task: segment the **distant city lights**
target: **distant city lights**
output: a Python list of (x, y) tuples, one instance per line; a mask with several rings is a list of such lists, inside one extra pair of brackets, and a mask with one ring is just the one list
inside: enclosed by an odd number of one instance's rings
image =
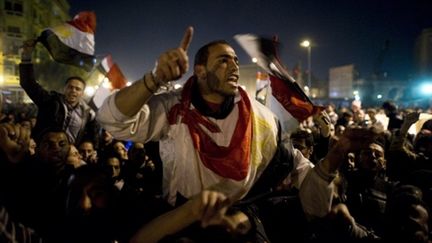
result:
[(355, 101), (356, 100), (361, 100), (359, 93), (359, 91), (358, 90), (354, 90), (353, 93)]

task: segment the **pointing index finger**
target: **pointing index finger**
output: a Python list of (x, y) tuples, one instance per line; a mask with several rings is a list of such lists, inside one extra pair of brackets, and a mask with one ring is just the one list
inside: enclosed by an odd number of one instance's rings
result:
[(193, 27), (189, 26), (186, 30), (183, 37), (179, 47), (183, 49), (185, 51), (187, 51), (190, 44), (192, 40), (193, 34)]

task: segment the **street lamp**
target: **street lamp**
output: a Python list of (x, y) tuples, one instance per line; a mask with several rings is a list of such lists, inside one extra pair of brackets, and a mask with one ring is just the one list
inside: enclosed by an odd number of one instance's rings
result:
[(309, 40), (305, 40), (300, 43), (301, 46), (307, 48), (308, 54), (308, 86), (311, 90), (312, 86), (311, 88), (311, 44)]

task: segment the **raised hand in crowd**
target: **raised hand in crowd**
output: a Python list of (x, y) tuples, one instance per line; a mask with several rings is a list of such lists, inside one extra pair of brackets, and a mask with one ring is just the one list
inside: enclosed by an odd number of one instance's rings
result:
[(0, 147), (8, 158), (9, 162), (16, 163), (20, 162), (25, 157), (28, 152), (29, 154), (30, 136), (31, 132), (29, 128), (20, 126), (19, 124), (15, 124), (4, 123), (0, 125)]
[(190, 44), (192, 40), (193, 32), (193, 28), (189, 26), (186, 30), (182, 40), (181, 41), (179, 47), (167, 51), (160, 55), (154, 69), (152, 73), (154, 80), (157, 84), (161, 85), (165, 84), (170, 81), (176, 80), (182, 77), (188, 70), (189, 66), (189, 62), (187, 52)]
[(336, 144), (330, 149), (326, 157), (327, 162), (326, 165), (328, 165), (331, 171), (335, 170), (347, 159), (343, 156), (351, 152), (358, 152), (363, 148), (369, 145), (379, 135), (379, 131), (373, 128), (355, 127), (348, 127), (345, 131), (342, 136), (338, 137)]
[(404, 119), (402, 124), (401, 127), (400, 131), (401, 135), (406, 135), (408, 131), (411, 126), (412, 125), (418, 121), (420, 116), (420, 113), (416, 112), (412, 112), (412, 113), (407, 114)]
[(146, 73), (142, 79), (137, 81), (132, 85), (119, 91), (116, 97), (115, 102), (120, 111), (127, 116), (131, 116), (135, 115), (153, 94), (163, 85), (170, 81), (176, 80), (180, 78), (188, 71), (189, 63), (187, 52), (189, 46), (192, 40), (193, 32), (193, 28), (189, 26), (186, 30), (178, 48), (172, 49), (163, 53), (158, 59), (152, 72)]
[(22, 61), (31, 62), (33, 52), (37, 42), (35, 39), (29, 39), (23, 42), (21, 57)]
[(322, 112), (314, 116), (314, 121), (318, 126), (320, 128), (320, 132), (323, 137), (329, 137), (331, 134), (332, 129), (333, 125), (329, 116), (326, 111), (322, 111)]

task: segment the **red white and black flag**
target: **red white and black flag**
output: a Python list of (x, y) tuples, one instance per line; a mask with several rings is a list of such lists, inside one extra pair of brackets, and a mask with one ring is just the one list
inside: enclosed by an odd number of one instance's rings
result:
[(96, 60), (94, 53), (95, 46), (94, 35), (96, 27), (96, 17), (95, 12), (85, 11), (79, 13), (70, 21), (68, 21), (60, 25), (48, 28), (42, 31), (41, 35), (38, 37), (38, 41), (42, 43), (48, 50), (55, 61), (66, 64), (72, 65), (83, 68), (87, 71), (91, 71), (95, 64)]
[(100, 62), (95, 69), (105, 77), (100, 81), (99, 86), (91, 100), (92, 105), (91, 106), (97, 110), (103, 103), (106, 98), (116, 90), (125, 87), (127, 84), (127, 80), (118, 65), (112, 60), (112, 56), (109, 54), (103, 58)]
[[(268, 73), (271, 87), (272, 95), (283, 108), (300, 123), (309, 117), (322, 111), (324, 107), (315, 106), (309, 98), (294, 79), (288, 72), (281, 63), (278, 56), (279, 47), (279, 43), (277, 40), (248, 34), (242, 34), (234, 37), (240, 45), (252, 58), (256, 58), (258, 66)], [(276, 112), (276, 114), (281, 115)]]
[(98, 68), (108, 79), (110, 81), (111, 89), (111, 90), (120, 89), (126, 86), (127, 82), (126, 78), (117, 64), (117, 63), (113, 62), (111, 55), (108, 55), (104, 58), (103, 58)]

